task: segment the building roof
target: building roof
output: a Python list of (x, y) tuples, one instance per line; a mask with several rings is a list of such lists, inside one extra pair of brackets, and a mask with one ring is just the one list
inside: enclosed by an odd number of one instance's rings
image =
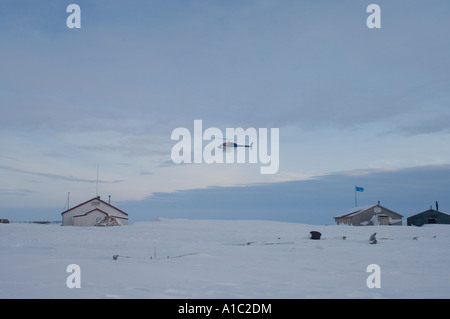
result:
[(445, 215), (446, 215), (450, 217), (450, 215), (446, 213), (439, 211), (430, 208), (430, 209), (424, 211), (416, 214), (409, 217), (407, 218), (411, 218), (421, 215), (426, 214)]
[(364, 206), (360, 206), (354, 207), (342, 214), (334, 217), (335, 218), (352, 217), (350, 216), (356, 215), (356, 214), (376, 206), (377, 205), (368, 205)]
[(354, 207), (350, 209), (344, 213), (333, 218), (340, 218), (351, 217), (357, 214), (377, 206), (381, 207), (387, 211), (391, 212), (390, 213), (398, 215), (399, 217), (403, 217), (404, 216), (384, 207), (378, 204), (374, 205), (370, 205), (360, 206)]
[(92, 201), (97, 200), (105, 204), (122, 213), (128, 216), (128, 214), (114, 206), (100, 199), (100, 195), (89, 200), (71, 208), (61, 213), (62, 215), (70, 211), (88, 203)]

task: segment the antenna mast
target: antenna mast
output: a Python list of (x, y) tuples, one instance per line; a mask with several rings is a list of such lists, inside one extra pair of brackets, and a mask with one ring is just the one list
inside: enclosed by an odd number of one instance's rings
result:
[(98, 195), (98, 186), (99, 172), (99, 164), (97, 164), (97, 175), (96, 190), (96, 198)]
[(64, 211), (69, 210), (70, 206), (69, 204), (70, 192), (68, 192), (67, 199), (64, 207)]

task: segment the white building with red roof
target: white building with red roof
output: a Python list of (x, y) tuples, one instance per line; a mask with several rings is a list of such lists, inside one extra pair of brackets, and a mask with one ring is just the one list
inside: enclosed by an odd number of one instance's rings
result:
[(122, 225), (128, 225), (128, 214), (123, 211), (104, 201), (100, 199), (100, 195), (65, 211), (61, 213), (62, 217), (62, 226), (93, 226), (101, 221), (105, 216), (109, 216), (113, 217)]

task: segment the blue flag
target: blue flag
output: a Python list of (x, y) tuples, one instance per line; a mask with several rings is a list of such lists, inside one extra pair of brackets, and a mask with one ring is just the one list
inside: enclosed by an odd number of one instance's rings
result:
[(355, 191), (362, 192), (364, 191), (364, 188), (362, 187), (355, 186)]

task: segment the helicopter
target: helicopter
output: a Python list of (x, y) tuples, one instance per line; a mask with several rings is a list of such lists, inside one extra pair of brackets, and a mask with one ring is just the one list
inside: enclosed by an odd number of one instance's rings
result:
[(242, 147), (248, 148), (252, 149), (253, 143), (253, 142), (249, 145), (240, 145), (236, 143), (229, 141), (228, 141), (219, 145), (218, 148), (225, 150), (228, 149)]

